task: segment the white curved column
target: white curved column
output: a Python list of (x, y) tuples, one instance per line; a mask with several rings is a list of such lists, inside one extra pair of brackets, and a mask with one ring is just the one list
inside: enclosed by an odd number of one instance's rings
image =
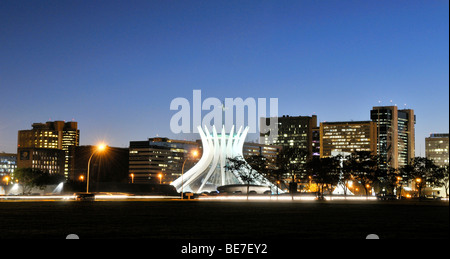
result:
[[(241, 126), (235, 135), (234, 133), (235, 127), (231, 128), (230, 134), (225, 134), (225, 127), (222, 126), (220, 138), (215, 127), (212, 128), (212, 135), (206, 126), (202, 129), (200, 125), (198, 129), (201, 139), (203, 147), (203, 153), (202, 157), (196, 165), (189, 170), (181, 177), (174, 181), (172, 185), (176, 187), (177, 191), (184, 190), (199, 193), (203, 191), (215, 191), (220, 186), (234, 184), (245, 184), (236, 172), (226, 172), (225, 167), (228, 158), (243, 157), (243, 147), (249, 130), (249, 126), (244, 129)], [(258, 184), (264, 184), (272, 187), (275, 186), (262, 176), (262, 180), (255, 181)]]

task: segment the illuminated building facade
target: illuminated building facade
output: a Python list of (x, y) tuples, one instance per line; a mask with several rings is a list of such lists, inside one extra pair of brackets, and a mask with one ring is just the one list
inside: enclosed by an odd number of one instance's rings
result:
[(247, 158), (253, 156), (263, 156), (266, 160), (266, 165), (268, 169), (277, 169), (276, 164), (276, 162), (278, 155), (282, 148), (282, 146), (270, 145), (261, 144), (255, 143), (245, 142), (243, 146), (243, 154), (244, 158)]
[[(52, 121), (54, 122), (38, 123), (34, 123), (31, 130), (21, 130), (18, 134), (18, 153), (19, 157), (18, 162), (18, 167), (30, 167), (37, 168), (37, 164), (41, 164), (40, 169), (63, 174), (69, 180), (69, 171), (71, 159), (73, 159), (73, 155), (70, 150), (70, 146), (79, 146), (79, 137), (80, 133), (77, 126), (77, 122)], [(26, 156), (22, 156), (19, 154), (28, 154), (32, 155), (28, 159), (34, 159), (39, 157), (46, 158), (47, 165), (52, 160), (52, 167), (46, 168), (42, 161), (32, 160), (30, 164), (28, 160), (21, 160)], [(53, 150), (62, 150), (64, 154), (62, 159), (63, 161), (62, 168), (55, 170), (53, 166), (59, 165), (61, 159), (58, 151)], [(51, 153), (57, 156), (52, 159), (50, 157)], [(52, 149), (46, 152), (44, 149)]]
[(377, 131), (375, 122), (369, 121), (349, 121), (345, 122), (326, 122), (320, 123), (320, 137), (321, 141), (320, 157), (331, 157), (333, 151), (351, 153), (358, 151), (369, 151), (376, 155), (376, 146), (377, 140), (376, 135)]
[(5, 153), (0, 153), (0, 185), (5, 184), (7, 184), (10, 179), (10, 174), (14, 172), (14, 171), (17, 167), (17, 154)]
[(410, 163), (411, 159), (415, 157), (415, 129), (416, 117), (414, 114), (414, 110), (408, 109), (398, 109), (397, 106), (381, 106), (375, 107), (371, 110), (371, 120), (376, 123), (377, 131), (377, 153), (382, 158), (380, 167), (385, 169), (390, 168), (399, 168)]
[[(196, 142), (176, 140), (165, 138), (151, 138), (147, 141), (134, 141), (130, 142), (129, 155), (129, 183), (160, 183), (166, 184), (170, 183), (181, 176), (182, 166), (189, 153), (193, 150), (199, 150), (199, 144)], [(189, 169), (196, 161), (190, 160), (185, 163), (185, 170)], [(159, 177), (160, 173), (162, 177)]]
[(64, 174), (65, 156), (65, 151), (60, 149), (48, 148), (18, 148), (18, 168), (32, 168), (37, 169), (48, 172), (51, 174)]
[[(285, 115), (281, 117), (277, 117), (277, 125), (271, 125), (270, 118), (261, 118), (260, 125), (269, 125), (269, 133), (260, 133), (260, 139), (261, 143), (280, 146), (284, 149), (293, 148), (297, 148), (299, 151), (296, 156), (290, 158), (290, 163), (297, 167), (298, 163), (301, 166), (314, 156), (318, 156), (320, 152), (320, 140), (317, 123), (317, 115), (307, 116), (293, 116)], [(305, 174), (304, 173), (292, 171), (285, 175), (287, 181), (304, 181)], [(273, 130), (277, 130), (278, 134), (269, 134)], [(292, 190), (296, 190), (296, 186), (292, 185)], [(276, 135), (272, 137), (271, 135)]]
[[(264, 144), (269, 145), (276, 145), (284, 147), (282, 148), (295, 147), (299, 148), (304, 151), (304, 155), (300, 157), (295, 158), (292, 162), (299, 163), (304, 163), (308, 159), (312, 157), (313, 153), (313, 131), (317, 126), (317, 115), (307, 116), (286, 116), (278, 117), (278, 136), (274, 137), (273, 140), (269, 140), (268, 134), (261, 134), (261, 140), (264, 139)], [(261, 125), (270, 125), (270, 118), (261, 118)]]
[(425, 143), (426, 157), (429, 159), (433, 160), (436, 165), (441, 166), (449, 165), (449, 134), (447, 133), (443, 134), (439, 134), (433, 133), (435, 134), (430, 134), (430, 137), (425, 138)]

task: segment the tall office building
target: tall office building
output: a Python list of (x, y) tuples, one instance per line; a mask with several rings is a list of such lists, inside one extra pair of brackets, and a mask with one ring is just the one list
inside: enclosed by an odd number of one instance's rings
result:
[(425, 138), (425, 143), (426, 157), (429, 159), (433, 160), (436, 165), (441, 166), (449, 165), (449, 134), (447, 133), (443, 134), (439, 134), (433, 133), (435, 134), (430, 134), (430, 137)]
[(399, 168), (410, 163), (411, 159), (415, 157), (415, 129), (416, 117), (414, 114), (414, 110), (408, 109), (398, 109), (397, 106), (381, 106), (375, 107), (371, 110), (371, 120), (376, 123), (377, 129), (377, 154), (380, 155), (382, 160), (380, 166), (383, 168)]
[(347, 121), (345, 122), (328, 122), (320, 123), (320, 136), (321, 142), (320, 157), (328, 157), (332, 156), (332, 152), (341, 152), (352, 153), (358, 151), (369, 151), (376, 155), (377, 131), (375, 122), (371, 121)]
[(70, 150), (70, 146), (79, 146), (79, 135), (80, 133), (77, 127), (77, 122), (53, 121), (55, 122), (38, 123), (34, 123), (31, 130), (21, 130), (18, 134), (18, 167), (29, 167), (47, 170), (52, 173), (64, 174), (67, 180), (69, 177), (69, 168), (73, 155)]
[[(129, 153), (129, 173), (130, 177), (129, 182), (138, 183), (159, 183), (159, 182), (168, 184), (180, 177), (182, 170), (182, 166), (191, 151), (195, 150), (199, 150), (199, 144), (196, 142), (176, 140), (165, 138), (151, 138), (146, 141), (134, 141), (130, 142)], [(184, 170), (185, 172), (193, 166), (195, 161), (193, 159), (186, 162)], [(157, 177), (161, 174), (162, 178)], [(197, 159), (201, 157), (200, 153)]]

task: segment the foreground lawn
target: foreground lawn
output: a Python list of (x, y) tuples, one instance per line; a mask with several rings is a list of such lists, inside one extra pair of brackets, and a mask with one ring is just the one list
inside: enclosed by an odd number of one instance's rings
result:
[(106, 201), (87, 202), (65, 201), (41, 202), (0, 202), (0, 239), (18, 238), (22, 239), (49, 238), (63, 239), (69, 234), (77, 234), (81, 239), (113, 238), (184, 239), (305, 239), (333, 238), (363, 239), (369, 234), (376, 234), (383, 239), (409, 238), (413, 239), (432, 238), (449, 238), (449, 211), (448, 202), (381, 202), (377, 201), (363, 202), (263, 202), (188, 201)]

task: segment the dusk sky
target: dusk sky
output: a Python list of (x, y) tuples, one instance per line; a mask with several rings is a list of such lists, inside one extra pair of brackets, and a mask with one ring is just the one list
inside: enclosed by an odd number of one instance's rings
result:
[(182, 0), (148, 1), (80, 1), (58, 0), (50, 1), (0, 0), (0, 151), (16, 153), (18, 130), (30, 129), (32, 123), (58, 120), (77, 121), (80, 131), (81, 145), (95, 144), (103, 140), (111, 146), (128, 147), (130, 141), (145, 140), (150, 137), (163, 136), (180, 139), (193, 137), (173, 134), (170, 129), (170, 118), (175, 112), (170, 110), (170, 103), (174, 98), (183, 97), (191, 101), (193, 90), (201, 89), (203, 98), (279, 98), (279, 115), (304, 116), (317, 115), (320, 122), (329, 121), (370, 120), (370, 111), (373, 106), (392, 105), (414, 109), (417, 117), (416, 132), (416, 156), (424, 155), (424, 138), (431, 133), (449, 133), (449, 0), (399, 1), (395, 0), (273, 1), (228, 0), (198, 1)]

